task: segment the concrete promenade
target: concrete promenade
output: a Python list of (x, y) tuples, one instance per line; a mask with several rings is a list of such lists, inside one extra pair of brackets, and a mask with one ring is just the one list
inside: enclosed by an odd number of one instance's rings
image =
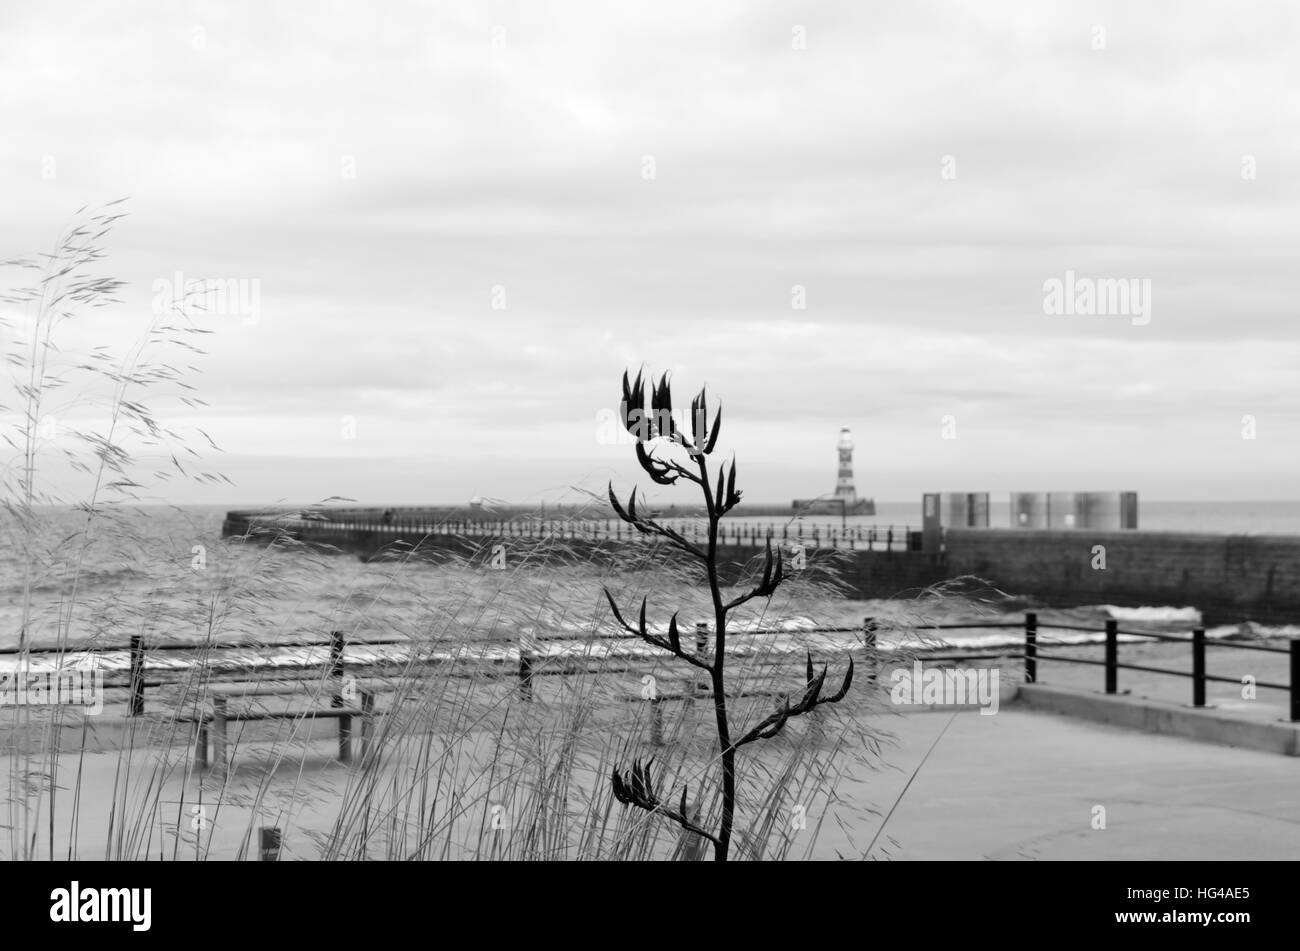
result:
[[(1011, 707), (989, 717), (969, 712), (908, 714), (894, 728), (901, 743), (888, 757), (891, 770), (862, 777), (857, 790), (845, 785), (840, 794), (887, 810), (948, 720), (953, 720), (890, 821), (872, 856), (899, 859), (990, 859), (994, 860), (1075, 859), (1300, 859), (1300, 797), (1294, 795), (1299, 766), (1294, 758), (1124, 730)], [(1106, 828), (1093, 829), (1094, 808), (1105, 807)], [(860, 836), (871, 826), (862, 822), (852, 844), (865, 848)]]
[[(1300, 798), (1295, 795), (1297, 763), (1294, 758), (1152, 735), (1006, 706), (997, 714), (930, 712), (873, 714), (874, 726), (893, 735), (874, 768), (851, 757), (834, 805), (823, 816), (809, 815), (809, 824), (821, 819), (819, 839), (791, 856), (821, 859), (863, 858), (905, 860), (1198, 859), (1287, 859), (1300, 857)], [(190, 829), (200, 807), (211, 825), (203, 838), (203, 855), (214, 860), (256, 856), (255, 829), (264, 824), (286, 828), (286, 859), (317, 858), (315, 842), (331, 828), (335, 797), (343, 795), (349, 769), (331, 761), (332, 742), (325, 736), (308, 744), (306, 758), (293, 758), (268, 771), (258, 766), (257, 744), (247, 746), (238, 782), (223, 789), (219, 781), (174, 773), (149, 793), (165, 805), (147, 854), (172, 856), (180, 828), (179, 859), (198, 856)], [(61, 776), (66, 780), (80, 769), (83, 794), (77, 836), (80, 855), (103, 855), (122, 757), (114, 751), (64, 756)], [(875, 846), (870, 846), (887, 813), (933, 744), (933, 749)], [(69, 833), (60, 823), (57, 850), (66, 851)], [(150, 751), (138, 750), (127, 758), (140, 762)], [(1103, 807), (1106, 828), (1094, 828)]]

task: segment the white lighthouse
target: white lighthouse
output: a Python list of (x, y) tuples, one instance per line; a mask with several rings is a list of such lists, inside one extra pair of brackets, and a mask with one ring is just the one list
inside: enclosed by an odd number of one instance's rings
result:
[(839, 461), (835, 488), (833, 493), (812, 499), (794, 500), (791, 506), (796, 514), (875, 515), (874, 501), (870, 498), (861, 499), (857, 495), (853, 479), (852, 462), (854, 444), (849, 427), (843, 427), (840, 431), (837, 447)]
[(856, 493), (853, 480), (852, 465), (852, 457), (854, 445), (849, 427), (841, 428), (837, 446), (839, 462), (834, 498), (844, 500), (850, 507), (856, 503)]

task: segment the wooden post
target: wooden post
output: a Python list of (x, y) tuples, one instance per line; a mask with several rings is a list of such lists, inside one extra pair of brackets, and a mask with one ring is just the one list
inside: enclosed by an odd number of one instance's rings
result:
[(1037, 613), (1028, 611), (1025, 616), (1025, 658), (1024, 663), (1026, 683), (1036, 683), (1037, 675)]
[(651, 745), (656, 746), (662, 746), (664, 743), (663, 730), (663, 714), (659, 697), (657, 695), (650, 700), (651, 710)]
[(1193, 630), (1193, 707), (1204, 707), (1206, 703), (1206, 653), (1205, 629), (1198, 627)]
[(129, 715), (134, 717), (144, 715), (144, 651), (142, 635), (132, 635), (130, 639), (130, 700)]
[[(677, 850), (681, 861), (702, 861), (705, 855), (707, 840), (703, 837), (685, 829), (681, 829), (678, 837)], [(686, 816), (692, 822), (698, 825), (701, 811), (700, 799), (694, 803), (687, 805)]]
[(369, 755), (374, 733), (374, 717), (375, 697), (373, 692), (367, 689), (362, 689), (360, 694), (362, 715), (361, 753), (363, 761)]
[(212, 740), (213, 750), (213, 766), (223, 772), (228, 768), (227, 753), (227, 720), (226, 716), (227, 702), (225, 696), (213, 696), (214, 716)]
[(209, 766), (208, 753), (208, 740), (209, 734), (208, 723), (205, 713), (200, 713), (200, 721), (198, 725), (198, 733), (196, 741), (196, 762), (199, 769), (204, 770)]
[(1117, 636), (1118, 620), (1109, 618), (1105, 623), (1106, 630), (1105, 655), (1105, 691), (1108, 695), (1117, 693), (1117, 676), (1118, 670), (1117, 647)]
[(277, 827), (260, 827), (260, 842), (259, 857), (261, 861), (278, 861), (280, 856), (282, 840), (282, 830)]

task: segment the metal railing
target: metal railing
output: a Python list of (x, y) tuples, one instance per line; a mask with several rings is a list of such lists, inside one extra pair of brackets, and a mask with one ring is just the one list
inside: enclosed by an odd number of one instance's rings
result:
[[(287, 516), (241, 516), (228, 522), (247, 526), (247, 531), (258, 529), (287, 531), (301, 537), (338, 531), (362, 532), (414, 539), (442, 536), (477, 538), (552, 539), (586, 541), (640, 541), (648, 537), (618, 519), (579, 520), (567, 519), (532, 519), (492, 521), (474, 520), (419, 521), (397, 518), (387, 521), (381, 518), (318, 519)], [(910, 525), (870, 525), (841, 527), (828, 523), (808, 523), (800, 519), (781, 523), (720, 525), (718, 543), (732, 547), (764, 548), (768, 542), (794, 544), (820, 549), (878, 551), (887, 552), (920, 550), (920, 531)], [(670, 518), (662, 521), (693, 541), (707, 541), (707, 523), (701, 519)]]
[[(1026, 683), (1037, 683), (1038, 660), (1104, 666), (1104, 692), (1110, 695), (1118, 694), (1118, 674), (1120, 670), (1131, 670), (1183, 678), (1192, 679), (1192, 706), (1199, 708), (1206, 707), (1206, 684), (1210, 682), (1241, 684), (1241, 679), (1208, 674), (1206, 670), (1206, 647), (1254, 651), (1289, 655), (1289, 684), (1256, 680), (1254, 686), (1287, 692), (1289, 696), (1289, 719), (1293, 722), (1300, 721), (1300, 639), (1289, 639), (1287, 648), (1206, 638), (1205, 628), (1196, 626), (1185, 636), (1120, 629), (1117, 619), (1108, 619), (1104, 625), (1104, 660), (1040, 654), (1039, 631), (1045, 629), (1098, 633), (1095, 627), (1059, 624), (1039, 625), (1036, 612), (1026, 613), (1024, 624), (1025, 635), (1024, 658)], [(1190, 645), (1192, 668), (1190, 672), (1119, 662), (1119, 636)]]
[[(1103, 627), (1039, 622), (1037, 612), (1026, 612), (1023, 621), (956, 622), (894, 629), (906, 632), (987, 629), (1024, 630), (1023, 649), (984, 648), (984, 654), (946, 644), (945, 653), (923, 647), (895, 647), (890, 650), (914, 650), (932, 661), (1023, 658), (1025, 683), (1037, 683), (1040, 661), (1103, 666), (1105, 694), (1117, 694), (1120, 669), (1191, 679), (1193, 707), (1205, 708), (1207, 683), (1241, 683), (1240, 679), (1209, 674), (1205, 666), (1208, 647), (1288, 655), (1290, 683), (1255, 680), (1256, 687), (1287, 692), (1291, 722), (1300, 722), (1300, 639), (1289, 639), (1287, 647), (1207, 639), (1204, 627), (1196, 627), (1185, 636), (1120, 629), (1118, 620), (1106, 620)], [(328, 648), (328, 654), (319, 662), (304, 662), (293, 668), (298, 671), (323, 670), (337, 685), (346, 666), (362, 667), (383, 661), (345, 662), (345, 648), (397, 646), (420, 647), (420, 643), (407, 638), (351, 640), (336, 630), (326, 639), (257, 643), (226, 642), (202, 644), (173, 642), (147, 645), (140, 635), (131, 636), (129, 645), (95, 647), (89, 650), (34, 647), (20, 653), (47, 655), (127, 653), (129, 661), (124, 684), (105, 684), (129, 690), (129, 714), (136, 717), (144, 713), (146, 688), (164, 686), (173, 682), (146, 680), (146, 655), (150, 652), (189, 652), (199, 655), (195, 667), (247, 672), (265, 671), (265, 665), (240, 662), (237, 651)], [(1119, 662), (1120, 637), (1188, 645), (1191, 652), (1191, 672)], [(471, 646), (487, 648), (503, 644), (519, 644), (518, 658), (521, 687), (537, 672), (538, 653), (524, 643), (638, 640), (626, 631), (592, 632), (553, 636), (522, 636), (518, 639), (479, 639)], [(870, 616), (859, 627), (821, 627), (787, 630), (759, 629), (730, 631), (729, 638), (846, 634), (859, 636), (873, 664), (878, 664), (877, 637), (886, 627)], [(1045, 630), (1104, 635), (1101, 641), (1051, 645), (1039, 640)], [(1103, 646), (1104, 660), (1044, 652), (1043, 647), (1085, 648)], [(455, 656), (427, 663), (485, 663), (484, 658)], [(499, 669), (516, 658), (503, 656), (489, 661)], [(709, 636), (708, 625), (702, 622), (695, 629), (697, 639)], [(18, 648), (3, 648), (0, 655), (19, 655)], [(448, 641), (434, 646), (463, 646), (462, 642)], [(227, 657), (214, 666), (213, 658)]]

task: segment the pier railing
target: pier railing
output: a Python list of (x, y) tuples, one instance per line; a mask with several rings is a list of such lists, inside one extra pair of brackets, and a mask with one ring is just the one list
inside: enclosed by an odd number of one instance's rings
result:
[[(1037, 683), (1038, 661), (1048, 659), (1057, 662), (1100, 666), (1104, 668), (1104, 692), (1109, 695), (1118, 694), (1119, 670), (1133, 670), (1192, 680), (1192, 707), (1206, 707), (1206, 686), (1208, 682), (1228, 683), (1241, 686), (1241, 679), (1208, 674), (1206, 670), (1206, 648), (1243, 650), (1287, 655), (1289, 659), (1289, 684), (1255, 679), (1253, 686), (1287, 692), (1289, 696), (1289, 720), (1300, 722), (1300, 639), (1289, 639), (1287, 647), (1207, 639), (1204, 627), (1196, 627), (1186, 635), (1145, 632), (1121, 629), (1115, 619), (1106, 620), (1104, 627), (1104, 659), (1070, 657), (1041, 652), (1043, 645), (1038, 638), (1040, 631), (1048, 629), (1076, 632), (1097, 633), (1096, 627), (1059, 624), (1039, 625), (1036, 612), (1025, 615), (1024, 671), (1026, 683)], [(1160, 642), (1185, 644), (1190, 647), (1192, 667), (1190, 672), (1119, 662), (1120, 636)]]
[[(372, 533), (377, 536), (408, 540), (438, 537), (549, 539), (589, 541), (641, 541), (646, 537), (619, 519), (520, 519), (489, 521), (479, 519), (428, 521), (397, 516), (388, 521), (381, 517), (310, 518), (287, 516), (262, 516), (232, 512), (226, 521), (255, 528), (287, 531), (304, 538), (316, 533), (343, 531)], [(719, 529), (719, 544), (734, 547), (764, 548), (767, 543), (802, 545), (809, 548), (891, 552), (918, 551), (921, 547), (921, 531), (910, 525), (867, 525), (845, 526), (794, 519), (783, 522), (723, 524)], [(666, 518), (662, 521), (693, 541), (707, 540), (707, 521), (700, 519)]]
[[(146, 689), (178, 684), (177, 679), (157, 680), (159, 672), (176, 674), (197, 670), (202, 675), (274, 674), (285, 677), (326, 676), (337, 685), (346, 670), (373, 669), (391, 663), (408, 670), (413, 658), (420, 666), (449, 665), (473, 669), (477, 676), (518, 676), (529, 697), (533, 675), (591, 673), (591, 663), (599, 662), (598, 671), (615, 672), (655, 658), (651, 650), (625, 631), (602, 632), (528, 636), (517, 639), (477, 639), (466, 642), (436, 642), (431, 646), (449, 651), (422, 657), (385, 657), (382, 648), (399, 646), (414, 649), (430, 646), (405, 638), (349, 639), (341, 632), (332, 632), (328, 638), (254, 644), (234, 642), (203, 644), (176, 642), (148, 644), (137, 634), (125, 645), (95, 647), (88, 650), (30, 648), (26, 654), (116, 658), (115, 680), (104, 687), (129, 691), (128, 715), (143, 715)], [(728, 635), (738, 647), (748, 638), (782, 636), (795, 641), (806, 635), (852, 635), (838, 650), (865, 649), (869, 666), (867, 677), (872, 680), (884, 653), (912, 652), (930, 662), (1023, 659), (1025, 683), (1036, 683), (1041, 661), (1103, 666), (1105, 693), (1119, 693), (1119, 670), (1131, 670), (1190, 679), (1192, 707), (1206, 707), (1206, 686), (1210, 682), (1240, 684), (1240, 679), (1209, 674), (1206, 669), (1207, 649), (1234, 649), (1288, 655), (1289, 683), (1255, 680), (1254, 686), (1288, 693), (1290, 721), (1300, 722), (1300, 639), (1290, 639), (1286, 647), (1207, 638), (1204, 628), (1198, 626), (1185, 635), (1124, 630), (1112, 619), (1102, 625), (1040, 624), (1037, 612), (1027, 612), (1024, 619), (949, 623), (896, 628), (869, 616), (859, 627), (818, 627), (792, 630), (738, 629)], [(974, 629), (1023, 630), (1023, 647), (961, 649), (951, 643), (940, 649), (904, 642), (878, 650), (877, 637), (882, 630), (907, 634)], [(1136, 639), (1182, 644), (1190, 650), (1191, 672), (1119, 662), (1119, 647)], [(592, 644), (637, 641), (638, 653), (568, 656), (581, 663), (544, 666), (547, 658), (539, 646), (546, 643)], [(1041, 638), (1048, 631), (1102, 635), (1101, 640), (1054, 644)], [(1104, 648), (1104, 659), (1061, 655), (1055, 649)], [(304, 651), (309, 655), (284, 658), (284, 664), (267, 664), (265, 651)], [(148, 663), (148, 655), (172, 655), (188, 651), (194, 657)], [(803, 656), (804, 645), (795, 644), (775, 657), (777, 662), (787, 655)], [(695, 626), (696, 639), (702, 643), (711, 636), (704, 622)], [(4, 648), (0, 656), (20, 654), (17, 648)], [(248, 651), (263, 652), (250, 658)]]

